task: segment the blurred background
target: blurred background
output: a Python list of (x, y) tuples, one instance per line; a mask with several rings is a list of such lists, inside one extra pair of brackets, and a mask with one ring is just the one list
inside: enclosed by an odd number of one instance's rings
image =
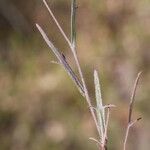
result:
[[(51, 18), (41, 0), (0, 0), (0, 150), (92, 150), (96, 150), (97, 146), (94, 142), (89, 140), (89, 137), (97, 137), (96, 129), (88, 109), (87, 104), (63, 69), (58, 65), (50, 63), (56, 59), (52, 52), (45, 43), (38, 31), (35, 27), (35, 23), (39, 23), (47, 33), (49, 37), (53, 42), (65, 55), (75, 72), (77, 72), (71, 51)], [(134, 109), (134, 118), (142, 117), (142, 121), (138, 122), (131, 130), (128, 142), (128, 149), (133, 150), (149, 150), (150, 146), (150, 98), (150, 4), (150, 0), (82, 0), (78, 2), (77, 17), (77, 45), (79, 58), (92, 99), (93, 107), (95, 104), (95, 99), (93, 81), (93, 70), (97, 69), (99, 73), (102, 87), (103, 98), (104, 104), (114, 104), (118, 107), (112, 110), (109, 128), (109, 139), (108, 144), (109, 150), (117, 150), (122, 149), (127, 120), (128, 105), (134, 81), (138, 72), (142, 70), (143, 74), (138, 87), (136, 97), (136, 103)], [(48, 3), (68, 36), (70, 38), (70, 0), (48, 0)]]

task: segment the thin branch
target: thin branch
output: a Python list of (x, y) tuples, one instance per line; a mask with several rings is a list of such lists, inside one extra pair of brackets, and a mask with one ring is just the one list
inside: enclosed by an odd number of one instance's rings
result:
[(110, 108), (108, 106), (107, 113), (106, 122), (104, 135), (102, 143), (102, 150), (106, 150), (107, 148), (107, 136), (108, 126), (110, 114)]
[(142, 74), (142, 70), (141, 72), (139, 72), (136, 78), (132, 92), (131, 99), (130, 100), (129, 111), (129, 115), (128, 120), (129, 118), (128, 122), (131, 122), (132, 117), (132, 113), (133, 107), (135, 100), (135, 96), (137, 88), (138, 83), (141, 75)]
[[(94, 110), (92, 108), (91, 100), (89, 94), (89, 92), (88, 92), (86, 84), (84, 78), (81, 68), (78, 57), (76, 51), (76, 46), (72, 46), (69, 48), (71, 48), (75, 61), (75, 62), (77, 66), (78, 71), (81, 79), (84, 90), (85, 97), (87, 102), (92, 116), (96, 126), (99, 136), (100, 136), (100, 133), (98, 123)], [(76, 9), (74, 9), (74, 17), (76, 14)], [(76, 6), (76, 2), (75, 0), (73, 5)], [(76, 32), (75, 25), (74, 27), (74, 32)]]
[(75, 50), (76, 42), (76, 8), (77, 10), (76, 4), (76, 0), (71, 0), (71, 41), (72, 45), (74, 48)]
[(72, 45), (70, 41), (62, 28), (59, 23), (54, 14), (48, 5), (46, 1), (47, 0), (43, 0), (43, 2), (47, 9), (52, 18), (56, 24), (56, 25), (65, 39), (67, 42), (70, 48), (72, 49)]
[(139, 118), (134, 121), (129, 123), (128, 124), (126, 131), (124, 143), (124, 147), (123, 150), (126, 150), (127, 139), (128, 139), (130, 128), (136, 123), (143, 118)]
[(102, 149), (103, 150), (107, 150), (107, 146), (108, 132), (108, 128), (110, 116), (110, 109), (116, 107), (116, 106), (112, 104), (107, 104), (109, 105), (105, 105), (104, 108), (107, 108), (107, 111), (106, 122), (104, 136), (102, 142), (102, 147), (101, 145)]
[(73, 54), (74, 60), (75, 58), (75, 62), (77, 66), (77, 67), (82, 83), (84, 94), (90, 110), (92, 116), (96, 126), (97, 130), (99, 134), (100, 137), (100, 134), (97, 120), (94, 110), (90, 107), (92, 106), (90, 97), (89, 96), (89, 95), (85, 81), (83, 75), (80, 65), (77, 54), (75, 48), (71, 43), (63, 30), (57, 20), (53, 13), (49, 7), (46, 1), (47, 0), (43, 0), (43, 2), (48, 10), (51, 16), (56, 24), (56, 25), (59, 29), (61, 33), (67, 42)]
[(134, 83), (133, 89), (132, 92), (129, 106), (128, 121), (126, 132), (123, 146), (123, 150), (126, 150), (126, 146), (129, 133), (130, 128), (137, 122), (142, 118), (139, 118), (134, 121), (132, 121), (132, 116), (133, 108), (135, 100), (135, 97), (136, 91), (140, 77), (142, 73), (143, 72), (139, 72)]
[(81, 94), (84, 96), (84, 91), (83, 87), (81, 83), (73, 71), (65, 58), (63, 54), (61, 54), (58, 50), (48, 38), (46, 34), (41, 27), (37, 24), (36, 25), (36, 26), (41, 34), (43, 38), (47, 44), (52, 50), (55, 55), (59, 61), (59, 62), (64, 68), (68, 74), (74, 82)]
[(74, 56), (77, 66), (81, 79), (84, 91), (85, 97), (87, 102), (92, 116), (96, 126), (97, 132), (98, 130), (98, 133), (100, 138), (100, 133), (97, 119), (94, 111), (92, 107), (91, 100), (89, 96), (89, 95), (86, 85), (83, 75), (83, 73), (82, 73), (80, 65), (76, 54)]

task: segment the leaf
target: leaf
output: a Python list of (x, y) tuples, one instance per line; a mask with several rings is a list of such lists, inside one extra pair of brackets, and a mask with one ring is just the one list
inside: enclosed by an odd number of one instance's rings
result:
[(43, 38), (47, 44), (52, 50), (55, 55), (59, 61), (61, 65), (62, 65), (68, 74), (74, 82), (81, 94), (84, 96), (84, 92), (83, 87), (81, 83), (75, 74), (70, 66), (66, 60), (65, 56), (63, 55), (64, 54), (59, 52), (59, 51), (48, 38), (46, 34), (41, 27), (37, 24), (36, 25), (36, 26), (41, 34)]
[(94, 71), (94, 77), (95, 91), (96, 98), (97, 112), (98, 123), (100, 130), (101, 136), (101, 140), (103, 139), (105, 131), (105, 110), (103, 106), (102, 101), (101, 91), (100, 84), (97, 71), (95, 69)]
[(76, 41), (76, 0), (71, 0), (71, 43), (74, 49), (75, 49)]

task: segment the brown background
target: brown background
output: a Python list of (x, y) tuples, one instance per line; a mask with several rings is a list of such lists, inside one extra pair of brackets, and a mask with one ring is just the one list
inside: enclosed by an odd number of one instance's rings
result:
[[(0, 150), (85, 150), (97, 149), (96, 145), (87, 138), (97, 136), (96, 131), (85, 101), (80, 95), (70, 79), (60, 66), (51, 63), (51, 61), (56, 59), (52, 52), (47, 46), (43, 40), (35, 27), (35, 22), (39, 23), (48, 34), (50, 38), (59, 49), (63, 52), (76, 73), (77, 70), (74, 63), (72, 54), (67, 45), (46, 9), (41, 0), (0, 0)], [(94, 97), (93, 74), (93, 70), (97, 69), (99, 73), (102, 86), (103, 100), (105, 104), (114, 104), (118, 106), (112, 111), (109, 128), (109, 150), (121, 150), (125, 133), (127, 118), (127, 110), (133, 84), (137, 73), (142, 69), (143, 73), (137, 92), (134, 113), (134, 118), (141, 116), (143, 119), (132, 128), (128, 143), (128, 149), (133, 150), (148, 150), (150, 146), (150, 121), (149, 117), (150, 111), (150, 19), (150, 0), (94, 0), (82, 0), (78, 2), (77, 19), (77, 42), (78, 54), (92, 100), (93, 107), (95, 103)], [(49, 0), (48, 3), (68, 36), (70, 36), (70, 0)]]

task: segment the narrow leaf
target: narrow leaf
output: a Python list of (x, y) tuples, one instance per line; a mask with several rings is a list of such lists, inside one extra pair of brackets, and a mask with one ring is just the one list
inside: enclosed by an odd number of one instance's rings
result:
[(81, 94), (84, 96), (84, 92), (83, 87), (81, 83), (75, 74), (66, 60), (65, 56), (61, 53), (59, 51), (48, 38), (46, 34), (41, 27), (37, 24), (36, 25), (36, 26), (44, 39), (47, 44), (52, 50), (55, 55), (59, 61), (60, 63), (64, 68), (68, 74), (74, 82)]
[(100, 84), (97, 71), (95, 69), (94, 73), (94, 77), (95, 91), (96, 98), (97, 112), (97, 116), (100, 130), (101, 134), (101, 141), (104, 137), (105, 127), (105, 110), (103, 106), (102, 101), (101, 91)]
[(76, 0), (71, 0), (71, 43), (75, 50), (76, 40)]

